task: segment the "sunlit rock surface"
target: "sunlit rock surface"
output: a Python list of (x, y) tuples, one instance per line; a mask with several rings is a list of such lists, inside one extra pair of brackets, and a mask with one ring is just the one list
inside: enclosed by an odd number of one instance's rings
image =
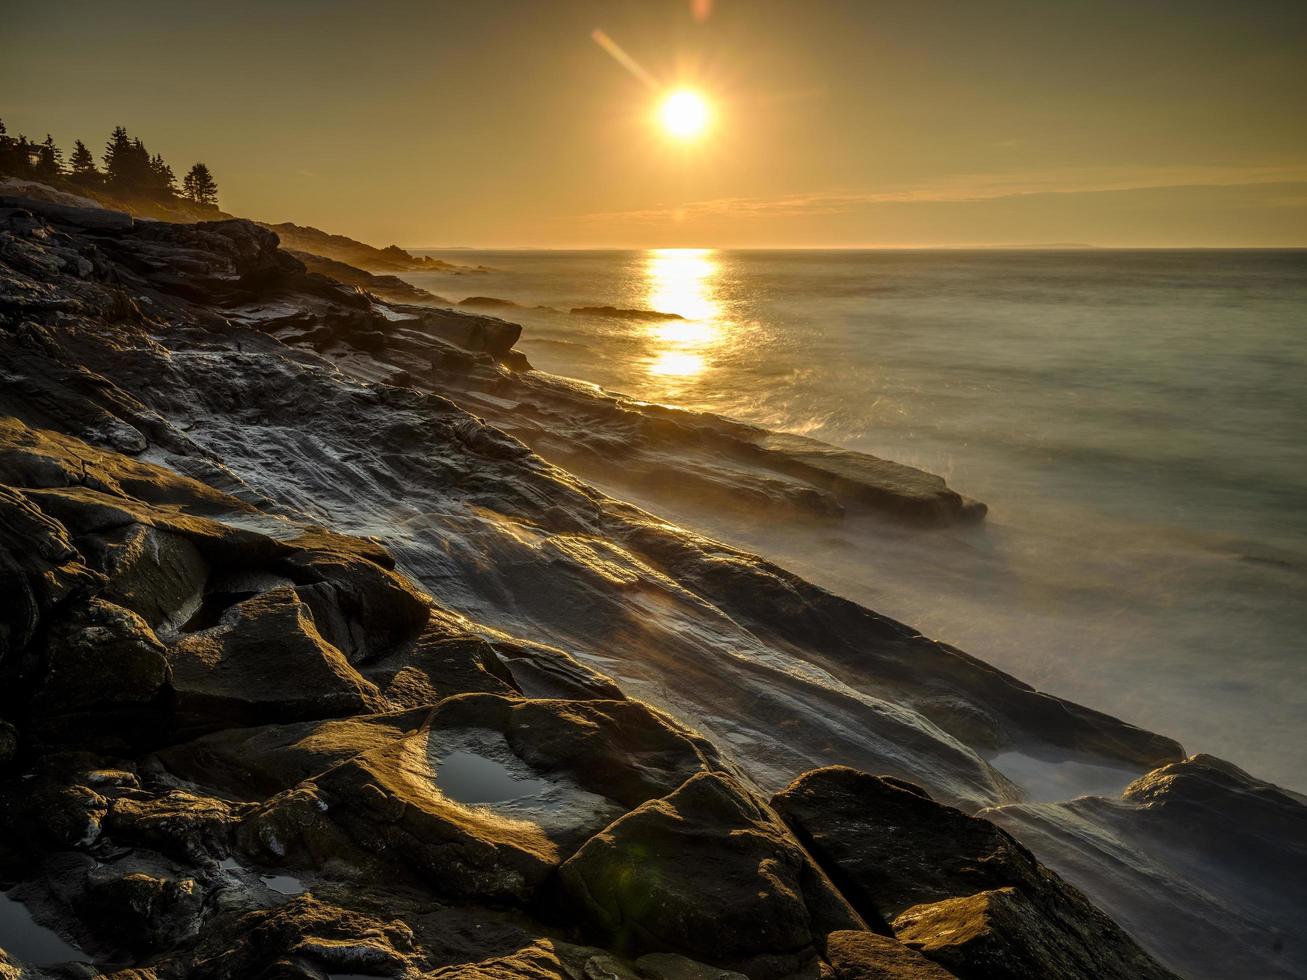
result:
[[(912, 933), (932, 962), (892, 937), (900, 910), (871, 908), (764, 801), (805, 771), (837, 763), (922, 784), (939, 801), (1016, 821), (1025, 791), (986, 759), (1065, 758), (1138, 775), (1183, 759), (1175, 742), (1037, 691), (961, 652), (815, 587), (765, 561), (697, 536), (608, 496), (545, 459), (615, 467), (773, 513), (838, 516), (863, 507), (921, 525), (977, 518), (981, 511), (928, 474), (705, 416), (661, 410), (532, 372), (512, 348), (521, 328), (491, 317), (391, 304), (309, 272), (267, 230), (243, 221), (167, 226), (64, 204), (0, 198), (0, 616), (0, 878), (17, 918), (30, 914), (62, 944), (19, 955), (153, 970), (156, 977), (491, 976), (895, 976), (984, 975), (993, 941), (1013, 939), (1009, 901), (948, 952)], [(1130, 910), (1116, 866), (1088, 858), (1077, 882), (1112, 914)], [(941, 840), (909, 836), (884, 857), (921, 870), (948, 858)], [(1168, 954), (1178, 940), (1160, 916), (1127, 919), (1145, 949)], [(1074, 842), (1017, 828), (1049, 867), (1070, 866)], [(1160, 872), (1185, 888), (1217, 844), (1196, 836), (1193, 863)], [(736, 917), (717, 943), (695, 926), (725, 899)], [(1267, 823), (1264, 848), (1278, 854), (1298, 804), (1285, 797), (1283, 821)], [(1083, 898), (1063, 931), (1111, 922)], [(1217, 951), (1244, 940), (1211, 917), (1208, 944)], [(1253, 884), (1242, 878), (1222, 894), (1227, 909)], [(1212, 785), (1215, 801), (1242, 799), (1230, 782)], [(1286, 940), (1281, 961), (1291, 973), (1303, 955)], [(978, 881), (972, 896), (1022, 883)], [(640, 908), (638, 896), (657, 893), (671, 905)], [(1014, 918), (1035, 931), (1042, 906)], [(0, 948), (15, 945), (0, 918)]]

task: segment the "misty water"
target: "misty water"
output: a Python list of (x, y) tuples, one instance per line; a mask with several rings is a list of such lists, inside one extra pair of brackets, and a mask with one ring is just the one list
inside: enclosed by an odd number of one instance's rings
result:
[[(992, 508), (982, 527), (931, 532), (894, 530), (870, 519), (804, 525), (677, 504), (586, 473), (607, 489), (737, 545), (767, 555), (816, 582), (982, 657), (1035, 685), (1180, 739), (1189, 751), (1209, 751), (1293, 788), (1307, 788), (1307, 649), (1307, 252), (1134, 251), (568, 252), (458, 250), (428, 254), (493, 270), (483, 274), (419, 273), (409, 279), (453, 300), (490, 295), (520, 306), (490, 311), (525, 325), (521, 348), (538, 369), (582, 379), (649, 401), (716, 412), (922, 467)], [(567, 312), (595, 305), (659, 311), (683, 317), (658, 321)]]

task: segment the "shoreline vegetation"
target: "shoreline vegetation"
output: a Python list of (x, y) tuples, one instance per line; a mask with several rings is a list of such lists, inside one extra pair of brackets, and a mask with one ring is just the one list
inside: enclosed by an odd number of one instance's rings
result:
[[(1301, 799), (1211, 756), (1188, 756), (1175, 741), (1049, 694), (783, 570), (601, 493), (575, 473), (604, 466), (769, 520), (870, 515), (908, 533), (984, 519), (985, 508), (915, 468), (713, 416), (644, 404), (529, 369), (514, 323), (447, 305), (393, 275), (417, 268), (472, 275), (478, 271), (290, 224), (264, 225), (224, 215), (215, 200), (163, 195), (162, 160), (116, 131), (157, 180), (136, 214), (115, 180), (81, 194), (70, 179), (11, 172), (0, 186), (0, 568), (10, 601), (0, 617), (0, 875), (6, 894), (106, 976), (205, 977), (367, 975), (446, 977), (985, 977), (1137, 978), (1304, 975), (1307, 955), (1295, 930), (1307, 897), (1307, 808)], [(1125, 774), (1123, 794), (1036, 805), (996, 760), (1014, 752), (1033, 765), (1108, 764)], [(30, 955), (0, 920), (1, 974)]]

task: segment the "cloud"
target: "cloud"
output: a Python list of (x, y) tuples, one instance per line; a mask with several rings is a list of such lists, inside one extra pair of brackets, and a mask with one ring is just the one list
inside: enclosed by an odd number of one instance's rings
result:
[(885, 188), (872, 191), (826, 191), (768, 198), (752, 197), (728, 197), (624, 211), (586, 213), (580, 219), (585, 222), (659, 223), (721, 217), (740, 219), (842, 214), (870, 205), (893, 203), (966, 203), (1043, 194), (1071, 194), (1194, 187), (1230, 187), (1307, 182), (1307, 163), (1245, 167), (1103, 168), (1007, 174), (957, 174), (926, 184)]

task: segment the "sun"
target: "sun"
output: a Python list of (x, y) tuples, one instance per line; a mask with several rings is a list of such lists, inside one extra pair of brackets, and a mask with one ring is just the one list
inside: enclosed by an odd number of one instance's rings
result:
[(682, 140), (694, 139), (703, 133), (710, 121), (711, 109), (702, 95), (690, 89), (681, 89), (668, 94), (662, 101), (659, 107), (658, 115), (662, 126), (669, 135)]

